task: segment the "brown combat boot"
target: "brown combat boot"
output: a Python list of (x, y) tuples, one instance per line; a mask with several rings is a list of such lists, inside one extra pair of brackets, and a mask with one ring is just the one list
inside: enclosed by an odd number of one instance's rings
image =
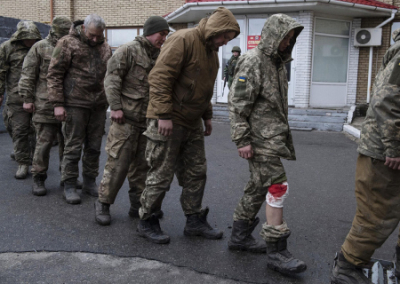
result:
[(202, 236), (208, 239), (218, 239), (222, 238), (223, 232), (217, 229), (212, 228), (207, 221), (207, 217), (209, 210), (208, 206), (204, 209), (200, 211), (202, 212), (195, 214), (187, 215), (187, 220), (186, 225), (184, 229), (184, 235), (187, 236)]
[(29, 166), (24, 164), (19, 164), (17, 171), (15, 175), (15, 178), (18, 179), (26, 179), (26, 178), (28, 174), (28, 172)]
[(282, 237), (276, 242), (266, 242), (267, 246), (267, 267), (271, 269), (279, 272), (284, 274), (299, 273), (304, 272), (307, 268), (306, 264), (302, 261), (293, 257), (291, 253), (287, 249), (287, 239), (289, 235)]
[(341, 251), (335, 255), (334, 264), (331, 276), (331, 284), (369, 284), (373, 283), (364, 275), (362, 268), (358, 267), (347, 261)]
[(266, 247), (265, 243), (261, 241), (257, 241), (252, 235), (253, 231), (259, 222), (258, 216), (252, 223), (248, 220), (242, 220), (234, 221), (232, 229), (231, 239), (228, 242), (228, 248), (231, 250), (240, 250), (252, 252), (257, 253), (266, 253)]
[(46, 195), (47, 191), (47, 190), (45, 187), (45, 178), (44, 176), (36, 175), (38, 176), (34, 176), (33, 179), (32, 194), (38, 196), (42, 196)]

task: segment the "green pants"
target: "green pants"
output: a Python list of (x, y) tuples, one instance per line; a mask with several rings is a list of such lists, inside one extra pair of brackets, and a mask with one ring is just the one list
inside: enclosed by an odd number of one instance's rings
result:
[(148, 166), (145, 157), (147, 137), (143, 135), (145, 129), (134, 126), (127, 123), (121, 124), (112, 121), (110, 127), (105, 148), (108, 156), (99, 190), (99, 201), (103, 203), (113, 204), (118, 193), (126, 177), (128, 177), (129, 185), (129, 194), (131, 206), (137, 209), (140, 209), (140, 197), (145, 187), (146, 175), (148, 170)]
[(11, 131), (14, 146), (15, 160), (20, 164), (29, 165), (31, 161), (35, 147), (35, 133), (34, 129), (32, 125), (32, 114), (27, 112), (23, 109), (22, 105), (11, 104), (7, 106), (8, 125), (7, 128), (9, 132)]
[(47, 172), (49, 165), (50, 152), (54, 141), (58, 138), (59, 154), (60, 164), (62, 160), (62, 156), (64, 149), (64, 140), (61, 131), (61, 123), (39, 123), (35, 122), (34, 124), (36, 131), (36, 145), (33, 159), (31, 172), (33, 176), (43, 176), (46, 180), (47, 176)]
[(350, 230), (342, 247), (342, 251), (346, 259), (355, 265), (363, 265), (369, 262), (375, 250), (381, 246), (395, 229), (399, 223), (400, 217), (400, 171), (391, 169), (384, 165), (384, 161), (371, 158), (360, 154), (357, 161), (356, 173), (355, 190), (357, 204), (356, 213)]
[(93, 109), (74, 107), (65, 107), (67, 115), (66, 121), (63, 123), (62, 130), (64, 137), (65, 144), (62, 165), (61, 169), (62, 175), (61, 179), (63, 182), (67, 180), (76, 181), (79, 176), (79, 170), (78, 166), (83, 148), (82, 165), (82, 175), (95, 179), (98, 175), (99, 161), (101, 150), (102, 137), (104, 133), (106, 114), (106, 106), (104, 105)]
[(182, 193), (180, 199), (181, 205), (185, 215), (200, 213), (206, 180), (206, 174), (207, 168), (206, 163), (204, 143), (204, 135), (202, 127), (192, 130), (177, 124), (173, 124), (173, 134), (167, 138), (158, 133), (158, 125), (157, 120), (150, 119), (145, 134), (148, 138), (146, 150), (146, 159), (150, 167), (147, 176), (145, 189), (142, 194), (141, 201), (140, 215), (141, 219), (147, 219), (155, 212), (160, 209), (164, 196), (169, 189), (175, 173), (182, 189)]

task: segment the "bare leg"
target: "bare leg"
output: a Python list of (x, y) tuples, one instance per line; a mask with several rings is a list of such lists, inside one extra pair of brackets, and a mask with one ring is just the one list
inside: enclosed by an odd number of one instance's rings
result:
[(266, 214), (267, 224), (273, 226), (278, 226), (282, 224), (283, 222), (283, 208), (279, 208), (273, 207), (267, 204), (266, 205)]

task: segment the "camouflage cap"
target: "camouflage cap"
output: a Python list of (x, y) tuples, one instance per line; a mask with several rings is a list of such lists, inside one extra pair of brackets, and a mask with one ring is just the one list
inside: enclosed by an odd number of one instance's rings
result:
[(231, 52), (237, 52), (241, 53), (241, 50), (239, 46), (235, 46), (233, 47)]
[(68, 34), (71, 27), (72, 23), (70, 19), (64, 16), (58, 16), (54, 18), (52, 22), (51, 30), (50, 32), (55, 34), (56, 36), (60, 38)]

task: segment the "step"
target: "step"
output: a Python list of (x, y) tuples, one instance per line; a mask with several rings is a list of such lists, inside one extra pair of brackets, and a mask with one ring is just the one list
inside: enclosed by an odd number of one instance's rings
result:
[(340, 116), (338, 117), (346, 116), (346, 118), (348, 114), (348, 110), (338, 110), (318, 109), (300, 109), (290, 108), (288, 111), (289, 115), (298, 115), (317, 116)]
[(313, 116), (303, 115), (289, 115), (289, 121), (296, 121), (313, 122), (317, 122), (336, 123), (342, 123), (342, 124), (346, 122), (347, 116), (319, 116), (311, 115)]
[(301, 128), (311, 128), (315, 130), (324, 131), (328, 131), (341, 132), (343, 129), (343, 123), (328, 123), (310, 122), (309, 122), (289, 121), (289, 123), (290, 127)]

